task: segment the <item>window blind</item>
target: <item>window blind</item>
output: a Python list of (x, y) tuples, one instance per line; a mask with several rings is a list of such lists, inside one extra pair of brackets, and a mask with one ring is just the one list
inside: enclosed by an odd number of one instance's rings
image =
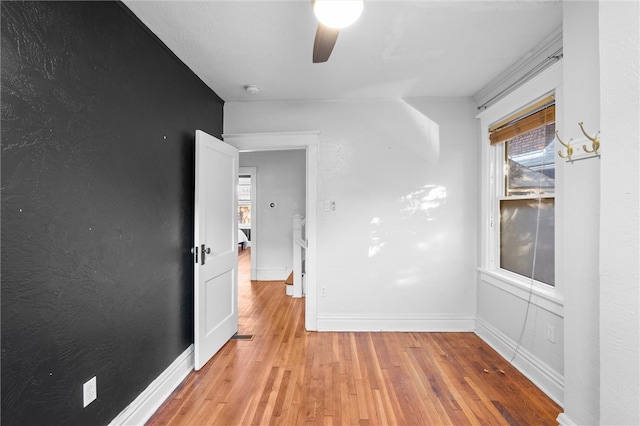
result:
[(489, 139), (491, 145), (497, 145), (525, 133), (555, 122), (555, 108), (554, 97), (550, 96), (540, 101), (535, 103), (513, 115), (497, 123), (489, 128)]

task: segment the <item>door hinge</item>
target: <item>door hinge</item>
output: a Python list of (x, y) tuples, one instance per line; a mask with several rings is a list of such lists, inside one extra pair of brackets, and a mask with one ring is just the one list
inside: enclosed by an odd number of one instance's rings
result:
[[(201, 247), (201, 265), (205, 265), (205, 254), (210, 254), (211, 251), (210, 248), (206, 248), (205, 244), (202, 244)], [(197, 259), (196, 262), (197, 264)]]

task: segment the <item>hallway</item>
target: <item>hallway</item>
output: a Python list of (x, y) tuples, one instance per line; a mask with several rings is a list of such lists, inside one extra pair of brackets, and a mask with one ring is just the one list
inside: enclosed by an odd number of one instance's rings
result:
[(201, 371), (191, 373), (150, 420), (147, 425), (180, 425), (319, 424), (328, 425), (379, 424), (383, 425), (434, 424), (555, 424), (560, 408), (518, 372), (504, 366), (508, 364), (473, 333), (357, 333), (305, 332), (304, 327), (304, 300), (286, 297), (283, 282), (249, 282), (250, 249), (239, 254), (239, 334), (254, 334), (253, 340), (230, 340)]

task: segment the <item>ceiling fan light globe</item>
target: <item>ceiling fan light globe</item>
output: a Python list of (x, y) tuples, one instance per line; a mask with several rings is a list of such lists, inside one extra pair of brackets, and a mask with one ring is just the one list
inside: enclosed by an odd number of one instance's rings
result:
[(315, 0), (314, 5), (314, 12), (319, 22), (328, 27), (338, 29), (349, 26), (357, 20), (361, 14), (363, 9), (363, 0)]

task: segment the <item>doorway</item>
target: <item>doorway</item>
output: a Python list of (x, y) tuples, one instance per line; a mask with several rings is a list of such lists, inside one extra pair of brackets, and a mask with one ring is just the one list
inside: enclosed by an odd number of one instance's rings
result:
[(307, 244), (305, 274), (305, 329), (310, 330), (317, 330), (317, 284), (316, 280), (317, 244), (317, 200), (318, 162), (318, 132), (288, 132), (284, 133), (263, 133), (223, 134), (224, 141), (235, 147), (241, 152), (300, 150), (305, 150), (306, 231)]
[(256, 251), (252, 248), (256, 246), (257, 232), (256, 233), (257, 224), (254, 219), (257, 217), (257, 191), (257, 169), (254, 167), (239, 167), (238, 202), (238, 219), (239, 235), (238, 233), (239, 242), (245, 242), (241, 247), (239, 243), (239, 249), (243, 249), (250, 248), (249, 252), (251, 261), (249, 270), (250, 276), (250, 280), (257, 280), (256, 257)]

